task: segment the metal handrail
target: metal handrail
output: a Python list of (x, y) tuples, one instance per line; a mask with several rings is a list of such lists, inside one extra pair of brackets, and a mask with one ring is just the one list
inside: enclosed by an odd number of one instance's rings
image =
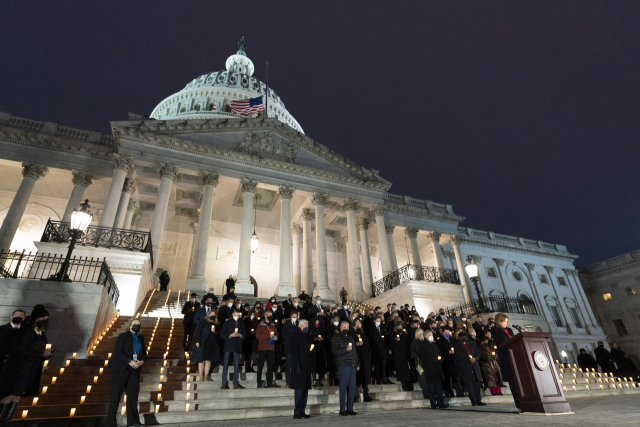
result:
[[(459, 317), (462, 312), (469, 318), (485, 313), (504, 312), (504, 313), (523, 314), (537, 315), (538, 311), (534, 302), (527, 298), (517, 298), (491, 295), (489, 296), (484, 296), (478, 299), (474, 299), (469, 302), (445, 309), (445, 314), (448, 318), (454, 309)], [(480, 303), (482, 301), (484, 306)]]
[(373, 298), (385, 292), (412, 280), (445, 283), (460, 285), (460, 279), (457, 270), (407, 264), (395, 271), (389, 274), (373, 284)]

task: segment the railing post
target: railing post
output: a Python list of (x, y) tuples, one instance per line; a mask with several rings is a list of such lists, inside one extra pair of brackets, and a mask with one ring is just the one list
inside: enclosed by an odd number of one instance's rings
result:
[(23, 250), (19, 257), (18, 262), (15, 268), (13, 276), (13, 279), (17, 279), (18, 277), (19, 268), (22, 260), (24, 256), (24, 252), (26, 252)]

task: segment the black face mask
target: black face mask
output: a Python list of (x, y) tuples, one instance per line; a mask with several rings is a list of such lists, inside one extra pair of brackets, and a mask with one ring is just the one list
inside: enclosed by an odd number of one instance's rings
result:
[(271, 319), (272, 318), (268, 317), (265, 319), (265, 323), (269, 324), (270, 322), (271, 324)]
[(43, 320), (40, 320), (36, 322), (36, 326), (41, 330), (46, 331), (48, 328), (49, 324), (49, 320), (47, 319)]
[(440, 315), (444, 315), (444, 312), (440, 312)]
[(213, 304), (209, 302), (207, 303), (206, 304), (207, 307), (211, 307), (212, 305)]
[(140, 324), (136, 324), (131, 327), (131, 330), (135, 333), (139, 333), (140, 329), (141, 331), (141, 326)]
[(22, 317), (15, 317), (13, 318), (12, 319), (12, 323), (17, 325), (22, 323), (23, 319)]
[(347, 330), (343, 330), (340, 332), (346, 336), (347, 335), (349, 331)]

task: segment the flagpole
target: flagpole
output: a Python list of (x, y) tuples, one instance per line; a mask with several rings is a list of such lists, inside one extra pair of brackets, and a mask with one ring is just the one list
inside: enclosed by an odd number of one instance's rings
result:
[(265, 118), (268, 118), (268, 60), (266, 63), (266, 68), (265, 81), (266, 89), (265, 108)]

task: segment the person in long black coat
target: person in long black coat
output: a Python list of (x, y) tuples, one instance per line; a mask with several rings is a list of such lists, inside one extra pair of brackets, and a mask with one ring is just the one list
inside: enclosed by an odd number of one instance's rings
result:
[(390, 337), (389, 342), (395, 363), (396, 373), (397, 380), (401, 382), (403, 391), (413, 391), (412, 377), (410, 363), (410, 343), (407, 334), (404, 332), (402, 323), (398, 323), (394, 325), (394, 334)]
[(20, 330), (22, 322), (25, 320), (26, 314), (25, 310), (18, 309), (13, 312), (10, 319), (10, 322), (4, 325), (0, 326), (0, 372), (8, 353), (9, 349), (12, 348), (12, 344), (14, 339)]
[(42, 371), (42, 362), (50, 357), (51, 351), (46, 349), (47, 340), (45, 332), (48, 327), (48, 321), (49, 313), (43, 308), (35, 308), (29, 319), (17, 330), (10, 347), (6, 349), (7, 356), (0, 375), (0, 425), (8, 425), (15, 411), (21, 397), (37, 396), (39, 393), (40, 379)]
[(374, 323), (367, 332), (372, 353), (372, 359), (376, 376), (377, 384), (393, 384), (386, 376), (386, 363), (389, 358), (389, 353), (387, 345), (388, 333), (387, 335), (383, 316), (381, 315), (374, 319)]
[(604, 346), (603, 342), (599, 341), (598, 346), (594, 351), (596, 358), (596, 363), (600, 366), (603, 373), (611, 373), (615, 375), (617, 374), (617, 370), (614, 364), (610, 353)]
[(459, 332), (458, 339), (453, 341), (453, 346), (455, 350), (454, 357), (456, 366), (462, 385), (470, 400), (473, 406), (484, 406), (487, 404), (481, 401), (480, 387), (482, 380), (481, 370), (479, 364), (479, 359), (480, 355), (477, 347), (469, 342), (469, 335), (465, 332)]
[(167, 291), (169, 283), (170, 283), (170, 277), (167, 271), (166, 270), (160, 275), (159, 279), (160, 283), (160, 291)]
[(312, 375), (314, 382), (314, 387), (319, 387), (323, 386), (322, 381), (322, 375), (327, 372), (326, 357), (326, 346), (327, 340), (323, 323), (320, 317), (316, 317), (309, 322), (309, 342), (315, 346), (310, 353), (310, 364)]
[(129, 324), (129, 330), (119, 335), (109, 366), (112, 372), (112, 379), (110, 400), (107, 417), (107, 427), (117, 427), (116, 417), (123, 390), (126, 390), (127, 399), (126, 406), (127, 426), (140, 426), (138, 407), (139, 384), (141, 367), (146, 359), (146, 347), (143, 336), (139, 335), (141, 324), (139, 319), (133, 318)]
[(186, 352), (192, 347), (194, 343), (193, 338), (195, 333), (196, 325), (194, 322), (195, 315), (200, 307), (200, 303), (196, 302), (197, 294), (192, 293), (189, 301), (185, 302), (181, 312), (184, 315), (182, 323), (183, 325), (183, 347)]
[(596, 360), (589, 354), (588, 354), (584, 348), (580, 348), (580, 354), (577, 358), (578, 366), (585, 371), (590, 370), (597, 370), (597, 365)]
[[(371, 383), (372, 363), (372, 355), (368, 337), (364, 331), (361, 319), (356, 319), (354, 322), (356, 348), (358, 355), (361, 369), (356, 372), (356, 383), (358, 386), (362, 385), (364, 402), (368, 402), (375, 401), (369, 395), (369, 384)], [(359, 398), (359, 393), (355, 396)]]
[(451, 352), (455, 338), (451, 335), (451, 331), (448, 326), (442, 330), (442, 334), (436, 338), (436, 344), (438, 345), (442, 360), (442, 368), (444, 373), (445, 381), (444, 388), (448, 397), (453, 397), (455, 392), (455, 397), (464, 397), (464, 392), (463, 392), (459, 376), (455, 366), (454, 352)]
[(289, 384), (289, 388), (295, 390), (295, 398), (294, 419), (309, 418), (305, 413), (308, 395), (308, 391), (312, 386), (310, 363), (310, 344), (307, 333), (308, 331), (308, 321), (304, 319), (299, 321), (299, 328), (292, 332), (289, 338), (289, 349), (291, 353), (291, 371)]
[(501, 347), (501, 344), (510, 339), (514, 334), (511, 328), (508, 328), (508, 317), (503, 313), (499, 313), (495, 319), (495, 325), (490, 330), (493, 341), (494, 349), (497, 353), (498, 359), (503, 381), (506, 381), (509, 385), (510, 390), (513, 396), (514, 402), (517, 408), (520, 409), (520, 396), (516, 387), (516, 383), (508, 353), (505, 347)]
[(222, 373), (222, 384), (221, 389), (228, 389), (228, 379), (229, 381), (228, 371), (229, 360), (232, 356), (234, 360), (234, 370), (233, 377), (234, 389), (245, 389), (239, 382), (239, 373), (240, 369), (239, 362), (242, 351), (242, 341), (247, 335), (245, 324), (240, 318), (240, 313), (234, 308), (232, 312), (232, 317), (227, 319), (222, 326), (220, 337), (224, 342), (224, 361)]
[(206, 379), (210, 380), (209, 375), (212, 363), (216, 363), (220, 361), (220, 354), (218, 344), (220, 329), (216, 319), (216, 312), (212, 309), (207, 315), (204, 320), (199, 323), (194, 338), (194, 348), (191, 357), (192, 362), (198, 364), (199, 380), (203, 381)]
[(248, 334), (242, 345), (242, 351), (244, 359), (245, 369), (245, 373), (254, 373), (257, 372), (253, 369), (252, 362), (257, 363), (258, 341), (256, 338), (257, 327), (260, 323), (254, 311), (250, 310), (248, 314), (243, 319)]
[(436, 343), (432, 331), (428, 330), (424, 334), (425, 339), (418, 344), (418, 360), (419, 366), (423, 369), (423, 373), (419, 377), (420, 383), (423, 390), (423, 396), (429, 399), (432, 409), (449, 407), (443, 401), (442, 383), (444, 380), (444, 374), (442, 368), (442, 357), (440, 353), (439, 347)]
[(619, 346), (616, 342), (611, 344), (612, 348), (610, 354), (613, 359), (618, 367), (619, 372), (619, 376), (625, 377), (629, 377), (634, 378), (637, 382), (640, 373), (633, 362), (629, 357)]

